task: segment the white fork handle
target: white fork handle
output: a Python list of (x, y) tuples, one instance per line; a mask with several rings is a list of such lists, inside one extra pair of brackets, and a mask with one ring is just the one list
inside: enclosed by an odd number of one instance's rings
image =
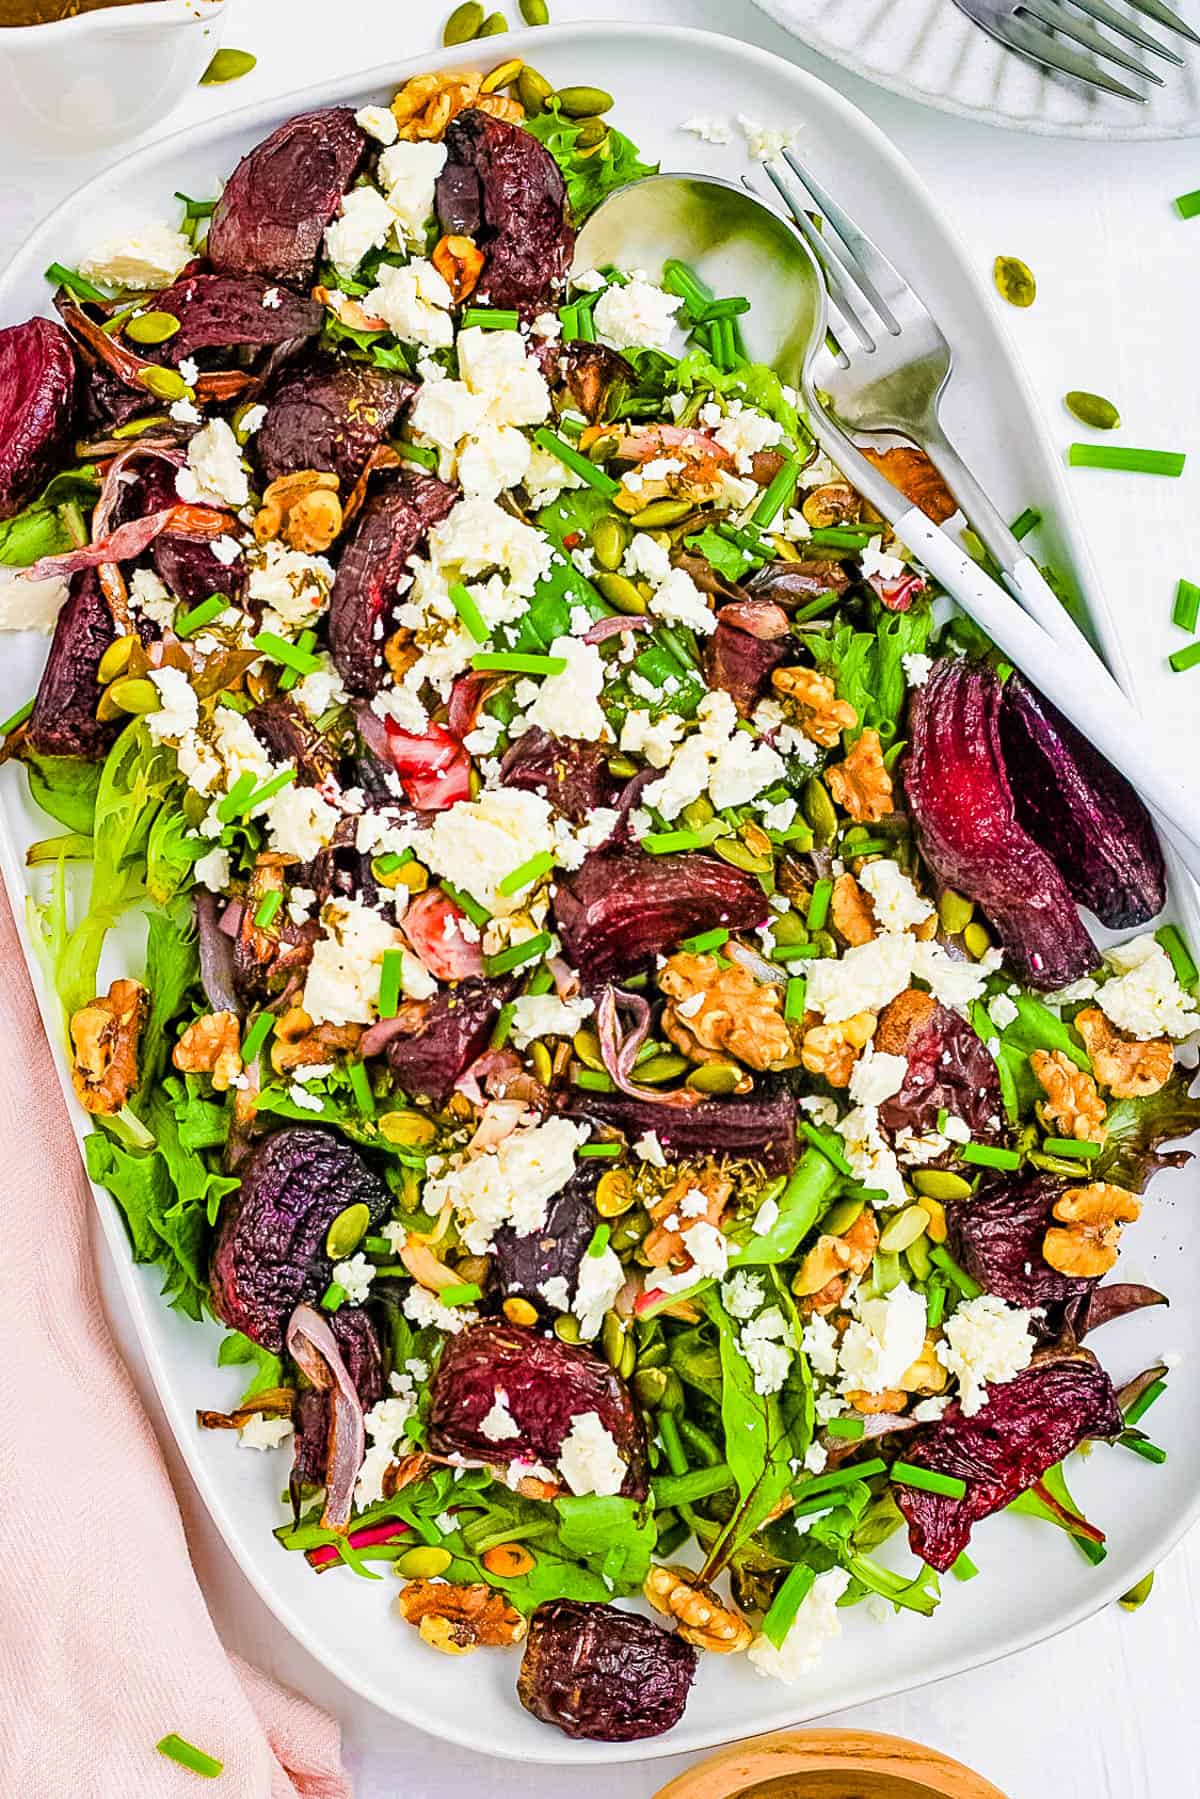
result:
[(896, 534), (1008, 657), (1131, 782), (1145, 800), (1173, 827), (1172, 838), (1191, 873), (1200, 880), (1200, 796), (1193, 781), (1155, 742), (1145, 721), (1110, 678), (1097, 674), (1091, 658), (1068, 656), (1062, 643), (1054, 639), (918, 508), (913, 507), (895, 522)]

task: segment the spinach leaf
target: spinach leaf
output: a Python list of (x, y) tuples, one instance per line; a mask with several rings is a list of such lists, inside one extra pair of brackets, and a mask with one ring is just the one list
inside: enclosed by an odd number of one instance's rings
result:
[(792, 1446), (778, 1395), (760, 1395), (755, 1389), (753, 1372), (738, 1344), (735, 1326), (712, 1293), (698, 1302), (717, 1331), (722, 1373), (721, 1414), (726, 1461), (736, 1481), (740, 1501), (708, 1563), (710, 1577), (716, 1566), (723, 1566), (766, 1520), (791, 1482)]
[(100, 490), (100, 484), (91, 466), (63, 471), (53, 477), (40, 496), (21, 511), (0, 523), (0, 564), (18, 567), (30, 566), (44, 556), (60, 554), (74, 548), (80, 540), (70, 529), (70, 511), (64, 516), (64, 508), (73, 508), (77, 518), (81, 508), (93, 506)]
[(567, 1553), (619, 1584), (639, 1589), (648, 1573), (657, 1533), (652, 1511), (629, 1498), (589, 1495), (580, 1497), (564, 1497), (555, 1501), (559, 1540)]
[(22, 757), (32, 798), (45, 812), (71, 830), (87, 835), (92, 834), (95, 800), (101, 772), (100, 765), (76, 758), (41, 756), (27, 750)]

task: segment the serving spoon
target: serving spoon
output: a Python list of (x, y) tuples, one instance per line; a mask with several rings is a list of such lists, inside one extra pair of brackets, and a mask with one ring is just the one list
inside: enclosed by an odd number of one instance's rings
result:
[(813, 370), (829, 325), (824, 279), (809, 247), (792, 222), (755, 195), (714, 175), (664, 174), (644, 178), (611, 194), (594, 212), (578, 236), (573, 267), (577, 273), (609, 264), (655, 271), (670, 257), (688, 262), (714, 290), (743, 294), (752, 303), (742, 322), (752, 358), (767, 365), (803, 396), (808, 426), (821, 449), (892, 528), (896, 535), (1008, 658), (1129, 779), (1167, 827), (1172, 841), (1190, 872), (1200, 880), (1200, 794), (1166, 746), (1125, 695), (1101, 671), (1065, 657), (1061, 646), (941, 529), (887, 480), (821, 405)]

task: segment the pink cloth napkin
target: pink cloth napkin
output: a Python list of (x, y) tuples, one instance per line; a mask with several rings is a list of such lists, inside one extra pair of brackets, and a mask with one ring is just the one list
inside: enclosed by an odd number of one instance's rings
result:
[[(177, 1504), (153, 1432), (110, 1337), (98, 1298), (86, 1231), (90, 1197), (6, 901), (0, 888), (0, 1328), (4, 1397), (0, 1417), (0, 1793), (7, 1799), (221, 1799), (351, 1799), (336, 1722), (226, 1653), (215, 1631), (191, 1565)], [(156, 1754), (157, 1740), (173, 1731), (224, 1762), (224, 1774), (209, 1782)]]

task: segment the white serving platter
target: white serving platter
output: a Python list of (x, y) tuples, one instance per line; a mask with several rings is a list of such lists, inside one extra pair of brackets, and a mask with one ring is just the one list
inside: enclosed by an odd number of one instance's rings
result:
[[(486, 1651), (466, 1660), (436, 1656), (394, 1615), (390, 1577), (368, 1583), (340, 1571), (319, 1576), (272, 1541), (288, 1457), (243, 1452), (228, 1434), (198, 1431), (194, 1411), (235, 1401), (240, 1371), (215, 1368), (219, 1328), (193, 1325), (159, 1303), (155, 1272), (133, 1266), (118, 1208), (97, 1188), (95, 1200), (155, 1382), (190, 1471), (241, 1569), (283, 1625), (340, 1679), (388, 1712), (438, 1736), (495, 1755), (579, 1765), (690, 1751), (796, 1722), (945, 1676), (1012, 1652), (1077, 1622), (1121, 1593), (1163, 1558), (1200, 1510), (1200, 1439), (1188, 1426), (1180, 1383), (1173, 1386), (1154, 1412), (1154, 1432), (1171, 1453), (1159, 1469), (1107, 1446), (1072, 1464), (1076, 1497), (1111, 1537), (1108, 1560), (1095, 1570), (1051, 1527), (1005, 1515), (981, 1526), (971, 1549), (982, 1574), (966, 1587), (947, 1579), (942, 1607), (931, 1621), (907, 1613), (881, 1626), (862, 1608), (844, 1615), (844, 1634), (802, 1686), (789, 1688), (759, 1677), (743, 1658), (705, 1657), (685, 1718), (669, 1736), (628, 1746), (572, 1742), (526, 1715), (515, 1697), (516, 1655)], [(678, 118), (742, 110), (766, 121), (805, 125), (806, 155), (899, 265), (913, 271), (961, 356), (947, 421), (1005, 513), (1035, 505), (1046, 517), (1039, 548), (1078, 583), (1114, 668), (1125, 669), (1114, 621), (1071, 513), (1057, 461), (1040, 428), (1032, 395), (971, 267), (911, 167), (859, 111), (817, 79), (752, 46), (689, 30), (603, 24), (508, 36), (503, 53), (527, 51), (554, 83), (600, 82), (618, 97), (614, 120), (666, 167), (741, 175), (741, 150), (702, 144), (676, 130)], [(60, 208), (21, 250), (0, 280), (0, 324), (49, 309), (43, 269), (54, 258), (69, 264), (120, 225), (173, 214), (173, 192), (209, 193), (242, 154), (290, 114), (319, 104), (387, 100), (403, 78), (426, 67), (473, 65), (474, 57), (444, 53), (367, 71), (182, 132), (119, 163)], [(1200, 1318), (1183, 1253), (1193, 1240), (1188, 1207), (1195, 1176), (1170, 1170), (1157, 1180), (1141, 1221), (1128, 1235), (1122, 1273), (1175, 1291), (1178, 1305), (1108, 1326), (1095, 1342), (1118, 1384), (1165, 1353), (1200, 1353)], [(19, 769), (0, 769), (0, 862), (18, 920), (33, 886), (23, 861), (28, 843), (58, 830), (30, 802)], [(0, 716), (16, 708), (34, 688), (45, 654), (44, 638), (8, 637), (0, 664)], [(61, 1047), (62, 1021), (26, 931), (26, 954), (49, 1037)], [(1200, 916), (1190, 884), (1176, 882), (1173, 912), (1200, 942)], [(115, 944), (109, 972), (139, 972), (136, 939)], [(66, 1098), (81, 1136), (87, 1127), (60, 1065)]]

